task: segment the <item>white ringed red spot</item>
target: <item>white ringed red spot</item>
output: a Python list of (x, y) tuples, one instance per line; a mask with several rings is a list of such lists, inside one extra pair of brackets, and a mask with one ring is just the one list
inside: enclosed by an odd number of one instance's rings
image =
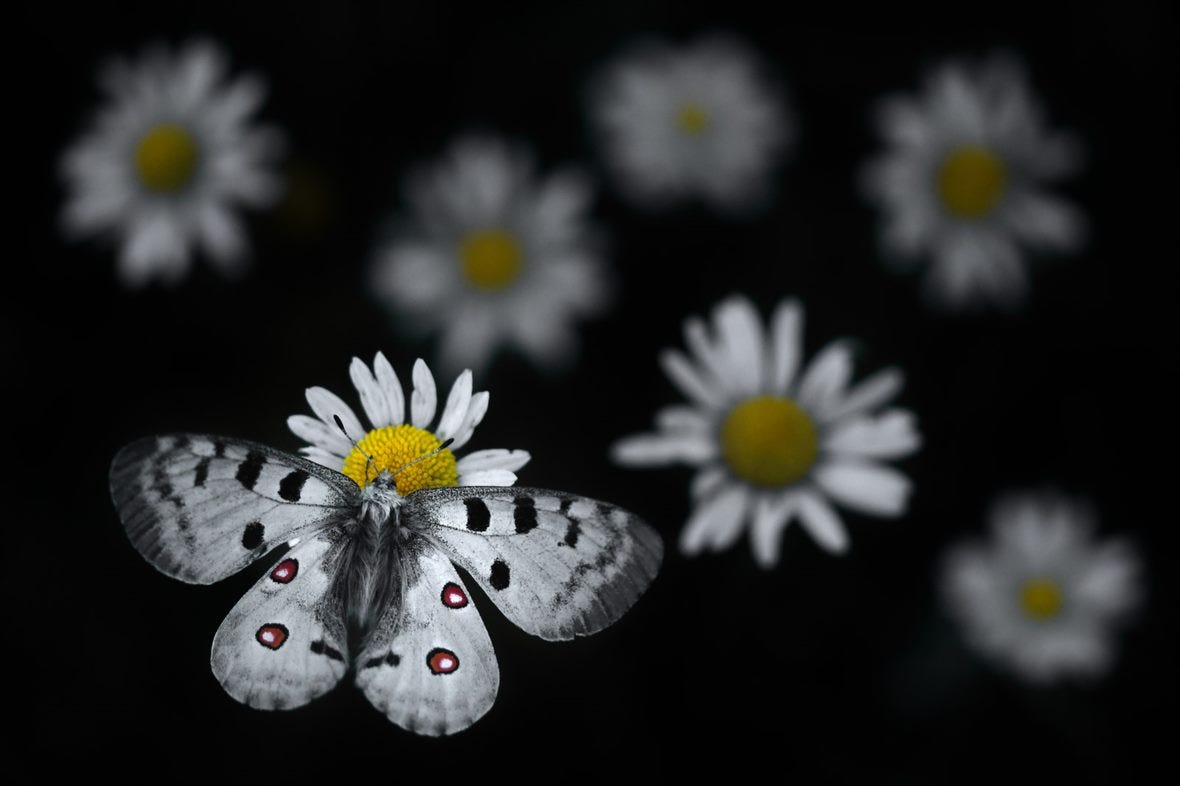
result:
[(462, 587), (453, 582), (449, 582), (442, 588), (441, 597), (442, 603), (449, 608), (456, 609), (462, 608), (468, 605), (468, 598)]
[(270, 578), (277, 583), (284, 584), (288, 583), (294, 579), (298, 573), (298, 560), (289, 558), (282, 561), (274, 568), (270, 574)]
[(279, 649), (285, 642), (289, 636), (288, 629), (283, 625), (276, 623), (269, 623), (260, 627), (256, 633), (256, 639), (258, 643), (267, 648), (273, 650)]
[(430, 651), (427, 656), (427, 665), (431, 672), (436, 675), (452, 673), (458, 669), (459, 665), (459, 660), (456, 654), (449, 650), (442, 648), (435, 648)]

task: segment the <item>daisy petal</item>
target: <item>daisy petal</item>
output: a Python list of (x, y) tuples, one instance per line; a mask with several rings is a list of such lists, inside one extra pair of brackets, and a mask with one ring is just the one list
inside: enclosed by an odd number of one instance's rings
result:
[(776, 567), (780, 557), (782, 534), (798, 504), (795, 494), (787, 493), (776, 498), (768, 495), (761, 496), (755, 505), (750, 536), (753, 555), (760, 566), (766, 569)]
[(721, 393), (707, 384), (690, 362), (680, 351), (668, 349), (662, 352), (660, 356), (660, 361), (667, 375), (686, 397), (700, 405), (712, 408), (720, 407), (723, 401)]
[(464, 370), (458, 377), (453, 384), (445, 405), (443, 414), (435, 431), (440, 440), (444, 440), (457, 434), (466, 417), (472, 396), (472, 374), (470, 370)]
[(343, 425), (351, 448), (351, 444), (364, 438), (367, 432), (348, 404), (330, 391), (318, 386), (306, 389), (306, 398), (313, 411), (329, 428), (338, 429), (335, 419), (338, 416)]
[(514, 472), (504, 469), (485, 469), (463, 474), (460, 478), (460, 485), (467, 486), (512, 486), (516, 481), (517, 477)]
[(834, 421), (875, 408), (885, 403), (899, 391), (904, 383), (904, 376), (898, 368), (887, 368), (867, 378), (847, 392), (841, 401), (825, 413), (825, 418), (829, 421)]
[(493, 469), (502, 469), (515, 472), (523, 467), (531, 458), (529, 452), (522, 450), (486, 449), (470, 453), (458, 460), (457, 465), (459, 473), (463, 475), (478, 471)]
[(821, 547), (834, 554), (840, 554), (846, 552), (849, 546), (847, 531), (840, 517), (823, 498), (811, 491), (799, 492), (797, 499), (798, 511), (801, 524)]
[(797, 398), (802, 406), (816, 417), (824, 420), (827, 412), (834, 408), (851, 375), (852, 365), (852, 354), (848, 341), (838, 340), (830, 343), (816, 355), (801, 379)]
[(490, 394), (486, 391), (481, 391), (472, 395), (466, 415), (455, 436), (451, 446), (452, 450), (456, 450), (464, 446), (470, 439), (474, 432), (475, 428), (483, 420), (488, 408)]
[(692, 464), (700, 464), (715, 457), (717, 450), (716, 442), (704, 435), (655, 433), (635, 435), (618, 440), (611, 448), (612, 458), (616, 463), (633, 466), (650, 466), (681, 462)]
[(798, 301), (791, 299), (779, 304), (772, 318), (771, 328), (768, 388), (775, 394), (786, 395), (791, 388), (802, 354), (802, 340), (801, 331), (802, 309)]
[(836, 424), (824, 438), (823, 449), (829, 453), (844, 456), (883, 459), (899, 458), (911, 454), (921, 446), (921, 439), (916, 430), (913, 413), (903, 410), (890, 410), (876, 417), (857, 416)]
[(287, 421), (289, 429), (297, 436), (314, 446), (338, 457), (337, 464), (350, 452), (352, 446), (335, 425), (330, 427), (320, 420), (306, 415), (299, 414), (290, 416)]
[(762, 368), (764, 360), (764, 351), (762, 329), (757, 313), (749, 300), (740, 296), (733, 296), (716, 307), (714, 321), (724, 356), (728, 362), (730, 374), (728, 381), (739, 395), (747, 396), (754, 395), (762, 388)]
[(364, 410), (373, 428), (380, 428), (392, 424), (392, 419), (387, 401), (383, 391), (366, 364), (358, 358), (354, 357), (350, 365), (349, 373), (354, 386), (358, 392)]
[(692, 499), (697, 500), (710, 495), (724, 483), (729, 476), (728, 472), (720, 466), (715, 465), (702, 468), (695, 475), (691, 483), (690, 492)]
[(328, 468), (339, 471), (343, 465), (343, 457), (338, 456), (333, 453), (316, 446), (300, 447), (300, 453), (308, 459)]
[(392, 366), (382, 352), (378, 352), (374, 359), (373, 368), (377, 382), (381, 388), (387, 403), (390, 417), (387, 423), (395, 426), (404, 423), (405, 409), (404, 392), (399, 379)]
[(744, 486), (733, 484), (721, 490), (716, 496), (700, 504), (690, 517), (681, 534), (679, 543), (682, 553), (692, 557), (706, 547), (720, 548), (718, 544), (731, 543), (740, 533), (742, 517), (746, 507), (748, 492)]
[(425, 362), (421, 359), (417, 359), (413, 367), (412, 377), (414, 385), (411, 398), (411, 422), (414, 427), (428, 430), (436, 412), (437, 402), (436, 387), (434, 378)]
[(842, 505), (857, 511), (884, 517), (895, 517), (904, 514), (912, 485), (908, 478), (898, 471), (879, 464), (847, 460), (826, 462), (814, 471), (814, 479), (824, 491)]

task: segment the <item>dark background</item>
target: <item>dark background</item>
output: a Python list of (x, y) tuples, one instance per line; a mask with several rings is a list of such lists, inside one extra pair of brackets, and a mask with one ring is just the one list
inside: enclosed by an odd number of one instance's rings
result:
[[(1164, 507), (1171, 458), (1174, 343), (1163, 332), (1172, 315), (1176, 190), (1172, 11), (1136, 2), (1103, 7), (976, 4), (925, 9), (761, 14), (737, 5), (619, 3), (482, 7), (202, 4), (22, 8), (9, 32), (13, 65), (8, 232), (22, 241), (5, 255), (0, 347), (7, 442), (4, 591), (10, 756), (5, 769), (19, 780), (334, 782), (650, 780), (712, 775), (807, 783), (1142, 783), (1152, 781), (1176, 695), (1171, 562), (1175, 509)], [(209, 671), (208, 652), (217, 624), (265, 566), (209, 588), (187, 586), (160, 576), (127, 543), (106, 492), (109, 457), (131, 438), (174, 429), (223, 433), (296, 450), (286, 416), (307, 410), (302, 389), (320, 383), (356, 403), (347, 375), (348, 359), (384, 350), (402, 376), (432, 345), (403, 340), (362, 287), (369, 253), (411, 163), (436, 157), (459, 131), (484, 128), (532, 141), (544, 168), (576, 162), (597, 170), (580, 90), (593, 69), (641, 32), (683, 40), (711, 28), (739, 33), (761, 51), (786, 87), (801, 130), (770, 212), (737, 222), (695, 208), (654, 216), (629, 209), (603, 179), (595, 214), (608, 234), (620, 297), (606, 317), (583, 324), (580, 358), (569, 375), (551, 377), (508, 355), (475, 381), (494, 396), (472, 446), (531, 450), (520, 482), (610, 499), (650, 519), (671, 547), (657, 584), (617, 626), (587, 640), (553, 645), (526, 636), (478, 597), (501, 663), (502, 687), (494, 709), (471, 729), (447, 740), (420, 739), (386, 722), (347, 681), (313, 705), (283, 714), (253, 711), (227, 698)], [(660, 347), (681, 345), (681, 321), (732, 292), (749, 293), (765, 315), (786, 294), (805, 302), (807, 353), (839, 335), (861, 340), (858, 377), (894, 362), (908, 373), (900, 403), (917, 412), (926, 446), (901, 465), (916, 482), (910, 515), (892, 522), (845, 514), (854, 546), (846, 558), (829, 557), (793, 525), (776, 571), (758, 570), (744, 541), (725, 554), (685, 560), (673, 548), (688, 511), (688, 469), (622, 470), (606, 458), (613, 439), (649, 428), (656, 408), (680, 399), (655, 363)], [(858, 168), (879, 146), (868, 111), (883, 92), (916, 90), (924, 69), (950, 55), (982, 55), (998, 45), (1022, 54), (1054, 125), (1078, 131), (1090, 150), (1086, 173), (1061, 189), (1090, 215), (1092, 236), (1085, 252), (1037, 263), (1031, 301), (1020, 316), (937, 317), (922, 306), (916, 279), (889, 275), (877, 262), (874, 215), (854, 189)], [(108, 53), (135, 54), (153, 39), (177, 43), (205, 33), (231, 50), (234, 69), (260, 72), (272, 88), (261, 118), (286, 129), (301, 200), (250, 220), (256, 264), (241, 282), (226, 282), (201, 261), (181, 287), (126, 293), (117, 285), (109, 246), (65, 243), (56, 229), (62, 196), (55, 163), (98, 105), (94, 69)], [(982, 533), (986, 506), (999, 491), (1052, 485), (1094, 500), (1106, 533), (1130, 534), (1145, 556), (1149, 597), (1107, 680), (1031, 689), (978, 661), (940, 610), (934, 587), (939, 554), (962, 535)]]

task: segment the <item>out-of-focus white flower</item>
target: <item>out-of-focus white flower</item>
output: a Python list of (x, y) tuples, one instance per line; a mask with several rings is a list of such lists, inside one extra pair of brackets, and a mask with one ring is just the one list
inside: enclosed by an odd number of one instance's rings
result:
[(264, 98), (264, 84), (255, 76), (241, 76), (224, 85), (227, 55), (211, 42), (191, 42), (174, 56), (162, 46), (146, 51), (137, 63), (113, 59), (101, 72), (100, 84), (108, 96), (89, 129), (63, 156), (62, 169), (68, 191), (63, 217), (64, 229), (72, 236), (112, 235), (119, 245), (118, 272), (125, 286), (138, 287), (155, 277), (171, 284), (181, 280), (189, 269), (194, 244), (200, 246), (223, 272), (238, 272), (249, 249), (244, 228), (237, 212), (238, 205), (260, 207), (273, 203), (282, 192), (271, 165), (282, 148), (282, 137), (274, 128), (251, 125), (251, 119)]
[(590, 92), (590, 112), (608, 165), (623, 193), (645, 207), (661, 207), (695, 196), (727, 212), (759, 208), (769, 196), (776, 165), (793, 137), (793, 124), (781, 95), (764, 75), (756, 55), (742, 43), (731, 38), (709, 37), (677, 49), (655, 42), (645, 42), (607, 67)]
[(960, 308), (990, 302), (1010, 308), (1023, 302), (1028, 286), (1023, 249), (1065, 251), (1079, 246), (1085, 234), (1085, 220), (1075, 208), (1043, 189), (1046, 184), (1075, 172), (1080, 166), (1080, 146), (1072, 135), (1046, 130), (1041, 106), (1029, 90), (1023, 68), (1009, 56), (995, 55), (975, 68), (957, 60), (934, 70), (919, 97), (898, 96), (884, 100), (878, 117), (880, 130), (890, 148), (866, 167), (864, 182), (867, 195), (883, 209), (882, 243), (889, 263), (901, 270), (912, 269), (922, 258), (929, 258), (925, 293), (934, 306)]
[(989, 543), (964, 544), (952, 549), (944, 560), (941, 588), (950, 611), (962, 625), (967, 639), (983, 655), (1001, 663), (1029, 681), (1045, 683), (1067, 676), (1094, 677), (1108, 670), (1114, 657), (1114, 631), (1140, 601), (1139, 559), (1128, 543), (1119, 540), (1093, 541), (1094, 514), (1086, 504), (1051, 492), (1038, 495), (1009, 495), (998, 500), (990, 514), (992, 537)]
[(311, 460), (346, 474), (363, 487), (385, 470), (397, 472), (396, 485), (403, 497), (421, 488), (459, 485), (512, 486), (516, 479), (515, 472), (530, 460), (528, 451), (497, 449), (478, 450), (456, 460), (455, 453), (468, 443), (487, 411), (489, 398), (487, 391), (472, 392), (472, 373), (465, 369), (454, 382), (438, 421), (434, 423), (438, 403), (435, 380), (427, 365), (419, 358), (412, 369), (413, 389), (408, 404), (401, 382), (383, 354), (377, 352), (371, 369), (357, 357), (352, 360), (350, 375), (372, 428), (366, 430), (350, 406), (330, 391), (316, 386), (306, 390), (307, 400), (316, 416), (294, 415), (287, 420), (290, 430), (310, 444), (300, 450)]
[(737, 295), (720, 303), (714, 311), (712, 333), (701, 318), (687, 319), (684, 330), (692, 358), (674, 349), (660, 355), (666, 373), (690, 400), (690, 406), (669, 406), (656, 414), (657, 432), (620, 439), (613, 447), (614, 460), (625, 465), (650, 466), (683, 463), (699, 468), (691, 486), (697, 505), (680, 536), (681, 551), (688, 555), (731, 547), (749, 522), (754, 558), (765, 568), (777, 564), (782, 531), (796, 516), (819, 545), (836, 554), (849, 546), (845, 525), (828, 500), (873, 516), (898, 517), (905, 512), (912, 483), (902, 474), (883, 462), (912, 454), (921, 444), (912, 413), (895, 407), (879, 411), (902, 387), (903, 374), (890, 367), (849, 388), (853, 355), (846, 341), (831, 342), (803, 369), (800, 304), (788, 299), (778, 305), (766, 335), (753, 304)]
[(534, 179), (532, 158), (527, 150), (489, 137), (470, 136), (456, 141), (443, 161), (410, 177), (406, 195), (411, 214), (391, 239), (378, 249), (371, 277), (373, 289), (408, 330), (440, 333), (439, 361), (448, 368), (483, 368), (500, 345), (514, 346), (538, 365), (553, 367), (569, 362), (577, 349), (573, 321), (601, 311), (608, 302), (607, 276), (588, 215), (593, 191), (584, 176), (568, 168), (541, 180)]

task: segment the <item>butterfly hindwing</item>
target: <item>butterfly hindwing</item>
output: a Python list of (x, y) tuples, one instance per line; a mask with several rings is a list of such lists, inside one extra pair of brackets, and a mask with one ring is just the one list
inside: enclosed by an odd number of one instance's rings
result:
[(213, 642), (211, 664), (213, 672), (228, 694), (240, 702), (257, 709), (285, 709), (301, 706), (332, 689), (348, 669), (349, 659), (344, 611), (340, 597), (332, 588), (347, 543), (344, 531), (333, 526), (296, 545), (238, 601), (218, 629)]
[(491, 708), (499, 687), (499, 673), (495, 653), (482, 620), (456, 570), (444, 553), (423, 537), (410, 533), (401, 547), (402, 589), (399, 603), (389, 605), (356, 661), (356, 682), (372, 704), (396, 724), (412, 732), (433, 736), (452, 734), (470, 726)]
[(209, 584), (231, 575), (277, 546), (297, 536), (354, 518), (360, 498), (359, 488), (349, 478), (305, 459), (245, 440), (193, 434), (176, 434), (143, 438), (126, 446), (115, 456), (110, 469), (111, 493), (130, 540), (142, 556), (165, 574), (189, 583)]
[(409, 528), (422, 531), (475, 578), (508, 619), (527, 632), (548, 640), (566, 640), (600, 631), (621, 617), (648, 587), (658, 571), (664, 549), (658, 535), (645, 522), (622, 508), (579, 496), (552, 491), (511, 487), (456, 487), (419, 490), (410, 496), (401, 511), (402, 521)]

